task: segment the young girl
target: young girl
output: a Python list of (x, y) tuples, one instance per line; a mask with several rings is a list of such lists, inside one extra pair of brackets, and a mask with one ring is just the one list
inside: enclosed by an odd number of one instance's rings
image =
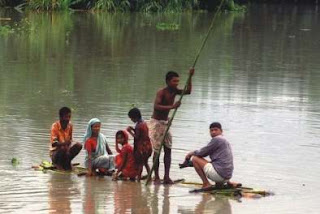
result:
[(149, 136), (149, 131), (146, 122), (143, 121), (142, 118), (140, 110), (137, 108), (132, 108), (128, 113), (129, 118), (136, 124), (135, 128), (134, 128), (130, 126), (126, 129), (134, 138), (134, 153), (135, 161), (139, 168), (139, 172), (138, 179), (139, 181), (141, 179), (141, 175), (143, 170), (143, 165), (146, 168), (148, 175), (150, 171), (150, 168), (148, 164), (148, 160), (152, 153), (152, 147)]
[(114, 157), (107, 143), (106, 138), (103, 134), (100, 133), (101, 123), (98, 118), (92, 118), (88, 123), (86, 132), (83, 140), (84, 142), (84, 148), (86, 151), (85, 165), (88, 169), (88, 174), (86, 174), (90, 176), (95, 175), (96, 168), (100, 170), (98, 171), (104, 172), (114, 170)]
[[(138, 174), (139, 170), (136, 166), (135, 161), (133, 155), (133, 150), (132, 146), (128, 143), (128, 134), (124, 131), (119, 130), (116, 134), (116, 150), (119, 154), (116, 156), (115, 161), (117, 171), (113, 176), (113, 180), (117, 180), (121, 172), (122, 177), (125, 178), (135, 179)], [(120, 149), (119, 144), (123, 146)]]

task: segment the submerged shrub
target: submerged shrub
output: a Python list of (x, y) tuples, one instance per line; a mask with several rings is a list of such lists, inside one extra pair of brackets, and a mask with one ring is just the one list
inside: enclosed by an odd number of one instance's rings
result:
[(0, 24), (0, 36), (6, 36), (15, 32), (13, 28), (11, 26), (7, 25), (3, 25), (1, 26)]
[(156, 27), (158, 31), (159, 30), (163, 31), (166, 30), (172, 31), (179, 30), (179, 24), (173, 23), (157, 23)]

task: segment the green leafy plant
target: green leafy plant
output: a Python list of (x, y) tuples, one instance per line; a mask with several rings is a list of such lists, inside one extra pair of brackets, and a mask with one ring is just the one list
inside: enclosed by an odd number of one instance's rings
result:
[(13, 28), (11, 26), (7, 25), (3, 25), (1, 26), (0, 24), (0, 36), (6, 36), (15, 32)]
[(11, 159), (11, 162), (14, 167), (15, 166), (19, 164), (20, 163), (18, 159), (14, 157)]
[(130, 9), (130, 2), (127, 0), (98, 0), (95, 4), (93, 8), (95, 10), (106, 10), (112, 12), (120, 11), (122, 12), (131, 10)]
[(179, 26), (180, 28), (179, 24), (173, 23), (165, 23), (161, 22), (163, 23), (157, 23), (156, 27), (158, 31), (159, 30), (163, 31), (165, 30), (172, 31), (179, 30)]

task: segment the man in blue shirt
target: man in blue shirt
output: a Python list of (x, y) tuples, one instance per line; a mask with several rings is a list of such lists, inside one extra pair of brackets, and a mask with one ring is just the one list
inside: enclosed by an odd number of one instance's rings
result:
[[(233, 157), (231, 148), (229, 143), (222, 135), (222, 127), (220, 123), (215, 122), (210, 125), (210, 134), (212, 138), (210, 142), (204, 147), (198, 150), (192, 151), (187, 154), (185, 158), (188, 162), (190, 158), (196, 171), (202, 180), (203, 184), (202, 188), (206, 188), (211, 186), (210, 181), (209, 183), (208, 178), (216, 183), (216, 185), (221, 185), (228, 181), (232, 177), (233, 169)], [(207, 161), (204, 157), (209, 156), (212, 162)]]

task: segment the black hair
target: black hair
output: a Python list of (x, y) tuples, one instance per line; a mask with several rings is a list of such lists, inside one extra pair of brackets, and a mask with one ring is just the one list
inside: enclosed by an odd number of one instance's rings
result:
[(120, 135), (124, 137), (125, 137), (125, 135), (123, 131), (121, 130), (120, 130), (116, 132), (116, 137)]
[(212, 128), (220, 128), (218, 129), (222, 130), (222, 127), (220, 123), (218, 122), (214, 122), (212, 123), (211, 123), (209, 128), (211, 129)]
[(173, 77), (179, 77), (179, 74), (177, 72), (173, 71), (168, 71), (166, 75), (166, 82), (170, 81)]
[(140, 110), (137, 108), (133, 108), (128, 112), (128, 116), (131, 118), (134, 118), (140, 120), (142, 118)]
[(60, 107), (59, 114), (60, 118), (61, 118), (66, 115), (70, 113), (71, 113), (71, 109), (67, 107), (62, 107), (61, 109)]

